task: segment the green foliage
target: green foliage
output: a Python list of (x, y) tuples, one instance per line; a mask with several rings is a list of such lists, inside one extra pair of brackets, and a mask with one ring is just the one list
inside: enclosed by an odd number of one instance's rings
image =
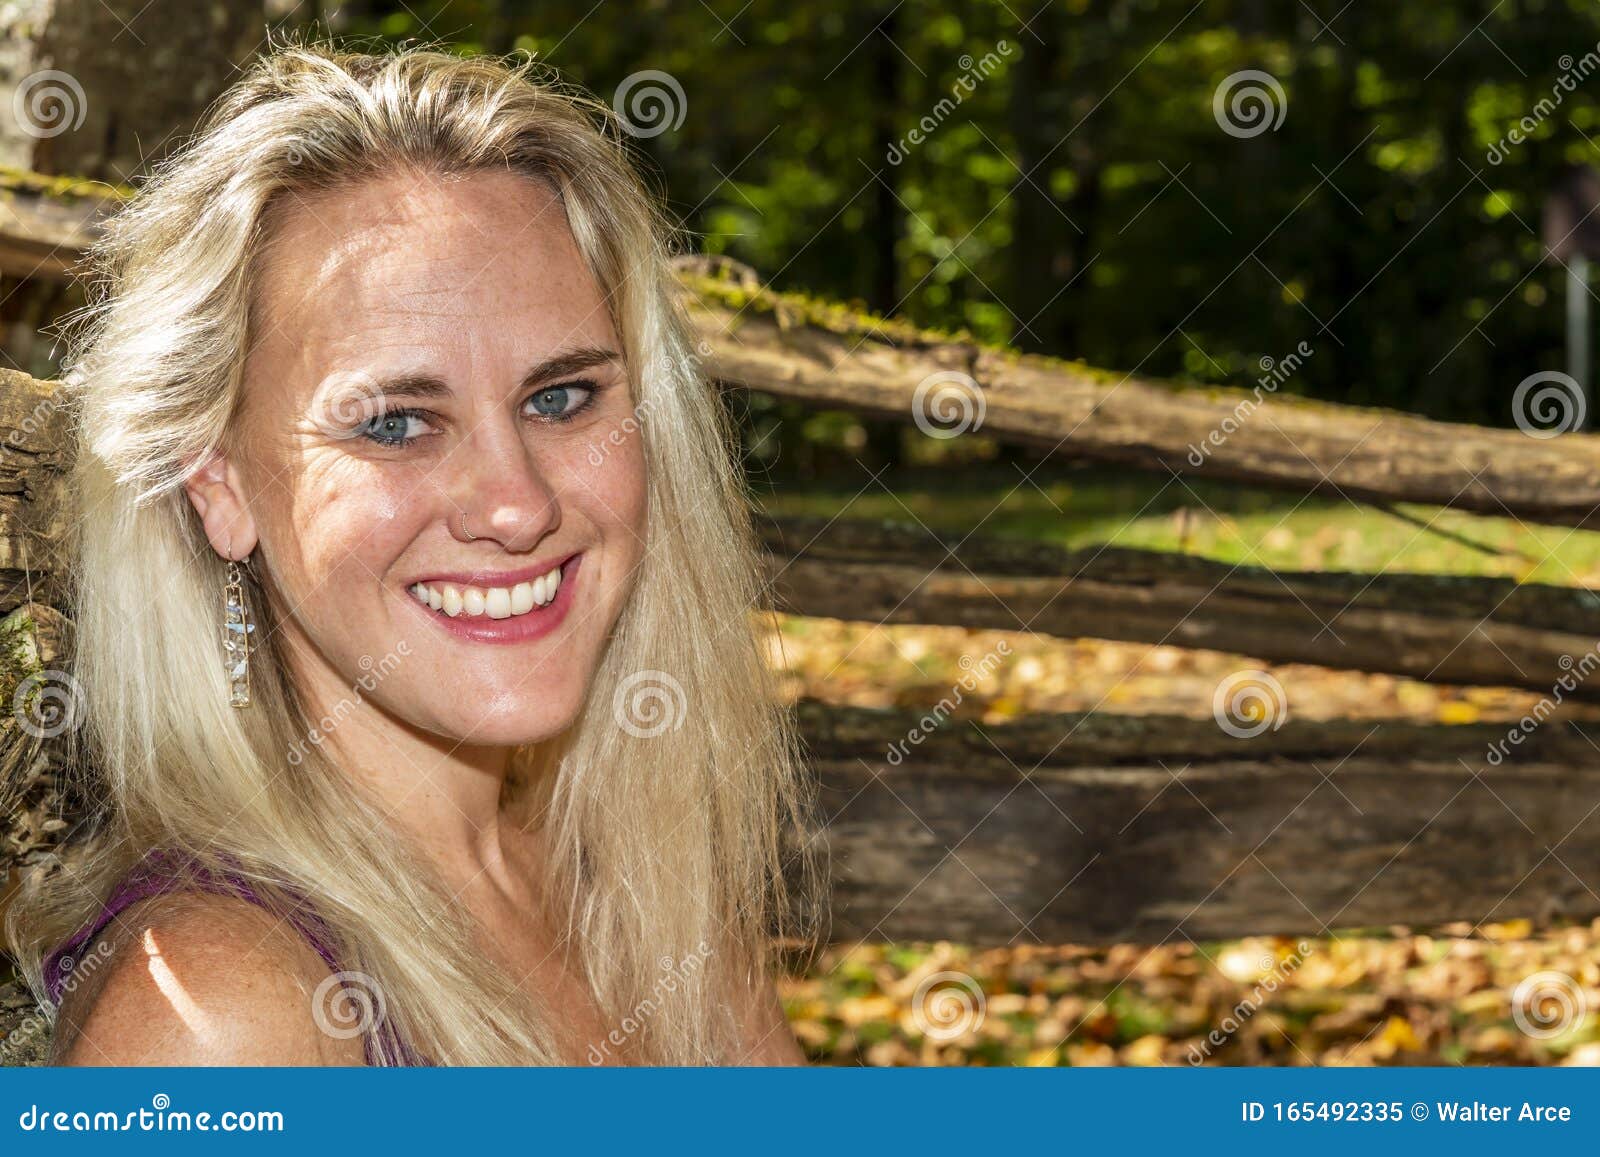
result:
[[(344, 5), (336, 31), (385, 39), (440, 39), (466, 51), (532, 51), (608, 101), (627, 77), (647, 68), (671, 73), (686, 96), (682, 126), (636, 143), (697, 246), (750, 263), (775, 285), (1118, 370), (1248, 385), (1262, 358), (1280, 359), (1303, 340), (1317, 351), (1282, 389), (1332, 400), (1399, 407), (1445, 417), (1505, 424), (1513, 387), (1532, 372), (1562, 365), (1562, 270), (1544, 261), (1538, 230), (1542, 200), (1563, 163), (1596, 161), (1600, 78), (1582, 63), (1600, 41), (1600, 9), (1588, 0), (1519, 0), (1490, 8), (1477, 0), (1347, 7), (1339, 0), (1276, 4), (1178, 0), (907, 0), (902, 4), (671, 4), (656, 0), (421, 0)], [(1270, 72), (1287, 102), (1279, 128), (1243, 139), (1221, 131), (1212, 107), (1220, 83), (1246, 68)], [(1538, 122), (1493, 163), (1490, 152), (1526, 116)], [(906, 143), (912, 129), (931, 123), (922, 141)]]

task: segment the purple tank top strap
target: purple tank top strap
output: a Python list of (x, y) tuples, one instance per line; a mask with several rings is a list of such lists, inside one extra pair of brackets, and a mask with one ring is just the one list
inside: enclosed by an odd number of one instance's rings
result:
[[(196, 890), (238, 898), (267, 909), (267, 902), (243, 875), (230, 872), (218, 873), (198, 867), (169, 851), (158, 849), (148, 853), (123, 878), (102, 906), (102, 911), (43, 959), (43, 977), (49, 1001), (59, 1005), (66, 991), (69, 976), (81, 956), (125, 910), (144, 900), (175, 892)], [(302, 901), (285, 917), (335, 975), (345, 971), (334, 950), (333, 935), (308, 902)], [(386, 1017), (378, 1027), (390, 1055), (402, 1065), (424, 1066), (431, 1065), (396, 1034)], [(366, 1059), (370, 1066), (378, 1062), (378, 1043), (373, 1032), (363, 1033)]]

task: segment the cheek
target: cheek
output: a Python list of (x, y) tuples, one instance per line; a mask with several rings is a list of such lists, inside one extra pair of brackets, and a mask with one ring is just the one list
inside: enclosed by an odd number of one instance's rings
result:
[(606, 453), (598, 455), (591, 452), (573, 456), (562, 468), (572, 483), (567, 491), (570, 500), (582, 508), (587, 519), (598, 527), (616, 549), (642, 554), (646, 534), (647, 502), (646, 470), (639, 436), (635, 433), (605, 445)]
[(347, 462), (322, 470), (312, 463), (296, 475), (292, 490), (275, 487), (268, 517), (264, 517), (264, 535), (287, 589), (283, 593), (305, 609), (348, 601), (361, 590), (376, 588), (375, 576), (385, 575), (388, 564), (415, 532), (404, 525), (411, 482), (390, 472), (359, 470)]

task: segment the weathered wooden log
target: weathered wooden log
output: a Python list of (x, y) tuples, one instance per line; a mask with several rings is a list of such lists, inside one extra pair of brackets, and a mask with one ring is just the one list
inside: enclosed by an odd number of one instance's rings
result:
[[(1397, 412), (1316, 402), (1277, 393), (1180, 384), (1103, 371), (1078, 363), (988, 347), (827, 304), (685, 271), (682, 277), (699, 334), (706, 372), (729, 387), (765, 391), (812, 406), (845, 409), (937, 429), (951, 402), (966, 401), (966, 427), (1006, 441), (1043, 448), (1060, 457), (1274, 486), (1365, 501), (1422, 503), (1573, 527), (1600, 527), (1600, 436), (1572, 434), (1540, 439), (1515, 431), (1432, 421)], [(74, 201), (26, 173), (0, 183), (0, 271), (24, 278), (63, 275), (76, 265), (104, 213), (113, 211), (122, 189)]]
[(1571, 434), (1541, 439), (1515, 431), (1432, 421), (1397, 412), (1308, 401), (1276, 393), (1178, 384), (1099, 370), (1077, 363), (981, 346), (831, 305), (687, 275), (708, 373), (728, 386), (764, 391), (802, 403), (939, 427), (941, 417), (1004, 441), (1034, 446), (1066, 458), (1289, 488), (1300, 494), (1342, 495), (1358, 501), (1415, 502), (1574, 527), (1600, 526), (1600, 437)]
[[(1586, 881), (1600, 878), (1600, 766), (1588, 741), (1556, 720), (1512, 746), (1505, 726), (1432, 727), (1397, 724), (1291, 722), (1241, 739), (1207, 721), (1145, 716), (1043, 715), (989, 728), (933, 713), (862, 710), (804, 702), (797, 713), (818, 783), (832, 918), (822, 933), (828, 941), (949, 939), (977, 944), (1151, 942), (1258, 934), (1313, 935), (1341, 928), (1600, 914), (1600, 897)], [(0, 1064), (40, 1055), (43, 1029), (26, 997), (0, 983)], [(22, 1030), (13, 1053), (5, 1049), (7, 1029)], [(1487, 754), (1497, 747), (1510, 753), (1495, 763)]]
[(233, 82), (261, 44), (263, 10), (260, 0), (8, 0), (0, 9), (0, 100), (13, 114), (0, 121), (0, 164), (125, 182), (153, 165), (183, 141), (208, 103)]
[(0, 170), (0, 274), (24, 280), (65, 278), (79, 269), (87, 247), (98, 234), (100, 221), (121, 202), (128, 189), (90, 181), (47, 177), (26, 171)]
[(761, 519), (774, 604), (791, 613), (872, 622), (935, 624), (1214, 649), (1279, 663), (1292, 662), (1399, 675), (1449, 684), (1516, 686), (1549, 693), (1568, 674), (1576, 687), (1562, 697), (1600, 701), (1600, 679), (1585, 681), (1600, 657), (1600, 592), (1499, 579), (1428, 575), (1279, 572), (1169, 553), (1115, 548), (1076, 550), (976, 535), (942, 536), (922, 526), (813, 518)]
[[(833, 880), (831, 938), (1086, 941), (1160, 940), (1182, 931), (1197, 938), (1562, 912), (1600, 915), (1600, 896), (1582, 884), (1600, 870), (1600, 767), (1591, 747), (1570, 725), (1553, 719), (1513, 744), (1511, 725), (1433, 726), (1364, 722), (1288, 723), (1241, 739), (1208, 720), (1094, 714), (1033, 716), (991, 728), (949, 717), (948, 705), (920, 714), (804, 703), (798, 708), (801, 731), (818, 783)], [(58, 792), (44, 807), (69, 825), (85, 805)], [(17, 864), (9, 846), (1, 850), (0, 876)]]
[[(1546, 691), (1600, 638), (1600, 594), (1582, 589), (1449, 576), (1280, 573), (1171, 554), (1114, 549), (1075, 551), (979, 536), (944, 539), (922, 528), (809, 519), (766, 520), (761, 523), (777, 604), (796, 613), (879, 622), (942, 624), (1211, 648), (1263, 659), (1390, 673), (1449, 683), (1514, 686)], [(60, 484), (68, 462), (60, 385), (0, 370), (0, 614), (29, 602), (56, 603), (60, 583), (51, 566), (51, 544), (60, 536)], [(1600, 684), (1580, 681), (1572, 697), (1600, 699)]]
[[(1157, 942), (1264, 934), (1318, 934), (1340, 928), (1563, 915), (1586, 919), (1600, 914), (1600, 831), (1600, 766), (1588, 741), (1554, 721), (1513, 747), (1506, 726), (1424, 727), (1388, 724), (1286, 724), (1278, 731), (1238, 740), (1207, 721), (1100, 715), (1035, 717), (993, 728), (954, 720), (922, 722), (908, 714), (805, 705), (800, 716), (822, 792), (832, 883), (832, 940), (947, 939), (980, 943)], [(1510, 752), (1496, 764), (1487, 757), (1496, 744)]]
[(19, 980), (8, 979), (4, 966), (0, 963), (0, 1068), (43, 1064), (50, 1039), (50, 1027), (48, 1018)]

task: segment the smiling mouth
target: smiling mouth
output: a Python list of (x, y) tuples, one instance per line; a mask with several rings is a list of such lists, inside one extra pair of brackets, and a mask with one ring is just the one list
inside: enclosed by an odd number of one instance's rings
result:
[(449, 618), (485, 618), (495, 620), (512, 619), (540, 612), (553, 603), (561, 586), (563, 568), (573, 560), (568, 560), (536, 578), (509, 586), (475, 586), (444, 582), (417, 582), (406, 588), (414, 600)]

